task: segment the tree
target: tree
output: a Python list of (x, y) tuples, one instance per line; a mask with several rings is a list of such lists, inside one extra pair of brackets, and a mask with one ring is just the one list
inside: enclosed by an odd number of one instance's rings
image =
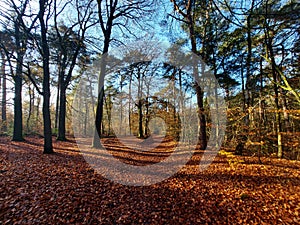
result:
[(51, 126), (50, 105), (50, 70), (49, 66), (50, 58), (50, 53), (48, 40), (47, 35), (47, 24), (44, 18), (46, 15), (46, 21), (49, 19), (49, 14), (51, 13), (46, 14), (46, 10), (50, 5), (48, 0), (39, 0), (39, 10), (38, 17), (40, 24), (41, 45), (40, 52), (42, 57), (43, 67), (43, 110), (44, 132), (44, 153), (49, 154), (53, 153), (52, 136)]
[[(12, 22), (12, 28), (11, 35), (14, 39), (13, 48), (8, 48), (3, 44), (0, 45), (5, 52), (12, 71), (13, 69), (12, 59), (16, 61), (16, 65), (15, 74), (13, 75), (14, 85), (14, 120), (13, 141), (23, 141), (23, 127), (22, 104), (22, 86), (23, 74), (24, 58), (27, 48), (29, 37), (30, 32), (34, 27), (37, 17), (31, 14), (27, 16), (27, 10), (30, 1), (28, 0), (17, 2), (11, 0), (7, 0), (6, 3), (9, 7), (9, 10), (5, 11), (5, 8), (2, 14), (7, 21), (5, 22), (8, 26)], [(24, 21), (26, 17), (31, 19), (31, 22), (28, 24)], [(14, 54), (15, 51), (16, 57)]]
[[(277, 23), (279, 17), (274, 17), (274, 14), (278, 13), (279, 15), (283, 15), (283, 21), (293, 22), (296, 18), (295, 19), (292, 13), (291, 20), (287, 19), (285, 15), (286, 11), (284, 9), (282, 14), (279, 9), (276, 8), (277, 4), (277, 1), (269, 1), (267, 0), (262, 7), (264, 11), (264, 16), (263, 25), (265, 36), (265, 42), (266, 50), (267, 58), (266, 56), (267, 61), (271, 64), (271, 71), (274, 87), (274, 91), (275, 95), (274, 98), (276, 110), (275, 115), (276, 124), (277, 142), (277, 149), (278, 147), (277, 154), (278, 158), (282, 158), (283, 154), (282, 125), (281, 118), (281, 114), (280, 112), (281, 108), (285, 109), (284, 116), (287, 122), (288, 116), (286, 110), (287, 108), (285, 102), (286, 102), (281, 83), (283, 83), (288, 86), (287, 80), (282, 71), (276, 62), (276, 47), (275, 43), (279, 41), (280, 42), (284, 42), (284, 40), (276, 40), (276, 37), (280, 32), (282, 28), (282, 22)], [(282, 49), (282, 58), (284, 58), (284, 49)], [(283, 99), (283, 104), (280, 104), (280, 99)], [(293, 89), (289, 90), (293, 93)], [(297, 93), (296, 95), (297, 99)]]
[(98, 84), (99, 89), (98, 91), (98, 95), (96, 111), (95, 128), (94, 136), (93, 141), (93, 147), (97, 148), (101, 147), (100, 139), (101, 135), (101, 131), (103, 112), (104, 83), (105, 72), (107, 63), (106, 60), (107, 54), (111, 43), (113, 40), (117, 40), (112, 37), (112, 31), (114, 27), (121, 29), (121, 32), (126, 31), (130, 34), (133, 34), (130, 30), (128, 25), (131, 23), (137, 23), (140, 18), (144, 16), (143, 13), (145, 14), (150, 12), (150, 6), (152, 5), (152, 1), (144, 0), (123, 0), (125, 1), (114, 0), (106, 1), (102, 0), (97, 0), (98, 6), (98, 11), (99, 21), (104, 40), (103, 41), (103, 47), (101, 60), (100, 67), (100, 72)]
[[(171, 16), (180, 21), (182, 21), (187, 28), (190, 42), (191, 50), (194, 54), (199, 55), (199, 51), (197, 47), (196, 31), (195, 30), (196, 23), (195, 19), (196, 19), (195, 15), (196, 5), (194, 0), (182, 1), (171, 0), (172, 4), (173, 2), (175, 16)], [(206, 120), (204, 106), (204, 93), (198, 82), (199, 82), (199, 71), (198, 67), (194, 67), (193, 76), (194, 76), (195, 84), (194, 89), (195, 87), (197, 97), (198, 113), (198, 128), (199, 142), (198, 144), (200, 149), (204, 150), (207, 146)], [(176, 13), (183, 18), (177, 17)], [(200, 71), (204, 74), (204, 71)], [(203, 66), (201, 69), (204, 70)]]
[[(298, 95), (296, 89), (292, 87), (290, 81), (294, 79), (294, 67), (292, 62), (295, 62), (293, 55), (297, 38), (297, 29), (299, 29), (299, 4), (295, 1), (286, 2), (278, 0), (274, 1), (269, 0), (263, 1), (256, 1), (254, 0), (245, 5), (241, 1), (229, 3), (225, 2), (222, 7), (217, 8), (219, 13), (229, 22), (232, 30), (231, 35), (222, 44), (223, 52), (227, 51), (227, 61), (225, 67), (229, 68), (232, 73), (241, 72), (242, 92), (237, 94), (230, 102), (234, 107), (238, 108), (240, 103), (235, 102), (241, 95), (243, 99), (244, 111), (241, 117), (245, 119), (245, 123), (241, 125), (237, 128), (244, 127), (242, 134), (247, 136), (241, 141), (247, 144), (249, 148), (253, 145), (260, 145), (256, 148), (261, 150), (266, 149), (263, 144), (269, 144), (268, 148), (273, 149), (269, 146), (276, 146), (276, 151), (279, 158), (283, 157), (283, 147), (289, 148), (286, 140), (290, 138), (291, 125), (290, 120), (291, 116), (289, 115)], [(233, 60), (236, 58), (239, 60), (239, 64)], [(259, 156), (262, 151), (257, 153)], [(257, 105), (258, 109), (256, 114)]]
[[(7, 100), (7, 87), (6, 82), (7, 84), (6, 68), (6, 64), (7, 60), (5, 50), (1, 48), (0, 50), (1, 60), (1, 68), (0, 87), (3, 89), (2, 90), (1, 109), (1, 131), (2, 133), (6, 133), (7, 131), (7, 104), (6, 106)], [(10, 49), (12, 48), (11, 42), (12, 42), (10, 35), (6, 32), (0, 32), (0, 38), (1, 42), (0, 47), (3, 46)], [(1, 84), (2, 82), (2, 88), (1, 85)]]
[(69, 85), (71, 81), (73, 72), (80, 54), (84, 54), (86, 47), (84, 43), (88, 29), (95, 26), (98, 22), (94, 17), (94, 11), (95, 5), (93, 4), (93, 0), (82, 1), (76, 0), (74, 4), (75, 8), (77, 17), (73, 23), (69, 27), (63, 24), (59, 24), (58, 19), (63, 11), (71, 2), (66, 2), (60, 11), (57, 5), (57, 1), (55, 0), (54, 3), (54, 32), (52, 35), (52, 46), (54, 46), (56, 58), (55, 60), (58, 65), (58, 83), (59, 89), (58, 93), (59, 99), (59, 121), (58, 134), (57, 139), (62, 141), (66, 140), (66, 92)]

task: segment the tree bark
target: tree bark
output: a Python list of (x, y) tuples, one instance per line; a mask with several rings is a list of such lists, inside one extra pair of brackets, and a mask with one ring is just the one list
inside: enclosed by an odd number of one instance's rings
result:
[(274, 83), (275, 102), (276, 111), (275, 114), (276, 129), (277, 139), (277, 156), (278, 158), (282, 158), (283, 154), (282, 137), (282, 133), (281, 135), (282, 130), (281, 123), (280, 106), (279, 101), (279, 92), (277, 82), (278, 82), (278, 78), (276, 72), (275, 60), (272, 47), (270, 46), (271, 47), (270, 52), (272, 64), (272, 71)]
[[(60, 81), (58, 81), (57, 88), (56, 104), (55, 117), (55, 123), (54, 127), (56, 131), (58, 128), (59, 111), (60, 93)], [(60, 70), (59, 68), (58, 70)]]
[(247, 128), (250, 124), (250, 111), (252, 95), (251, 78), (251, 70), (252, 52), (252, 47), (251, 28), (251, 24), (250, 26), (251, 20), (251, 13), (247, 18), (247, 50), (246, 69), (246, 74), (245, 97), (246, 109), (245, 114), (246, 112), (245, 121), (245, 125)]
[(14, 77), (15, 88), (14, 99), (14, 125), (13, 136), (12, 140), (15, 141), (24, 141), (23, 134), (23, 124), (22, 105), (22, 77), (18, 74), (21, 73), (22, 73), (22, 69), (20, 67), (22, 66), (17, 65), (17, 71), (15, 76)]
[(101, 148), (102, 146), (100, 141), (101, 135), (102, 134), (101, 129), (103, 124), (102, 120), (103, 116), (104, 94), (104, 82), (106, 66), (107, 63), (106, 60), (107, 55), (106, 54), (108, 52), (109, 42), (108, 40), (107, 42), (105, 42), (104, 50), (105, 54), (103, 54), (101, 59), (100, 68), (100, 73), (98, 83), (98, 95), (96, 113), (95, 124), (95, 128), (93, 142), (92, 146), (95, 148)]
[(23, 65), (24, 49), (21, 49), (25, 47), (26, 46), (22, 46), (20, 38), (21, 36), (19, 28), (19, 16), (16, 22), (15, 20), (15, 40), (17, 56), (16, 68), (16, 72), (14, 78), (15, 87), (14, 100), (14, 125), (13, 136), (12, 140), (15, 141), (24, 141), (23, 134), (23, 125), (22, 104), (22, 78), (23, 68), (22, 70)]
[(285, 131), (288, 132), (290, 132), (290, 122), (288, 109), (288, 105), (286, 95), (283, 89), (281, 88), (280, 87), (281, 102), (283, 111), (283, 115), (285, 127)]
[(280, 77), (277, 73), (276, 67), (277, 69), (277, 67), (275, 59), (275, 56), (272, 43), (273, 43), (273, 39), (269, 25), (266, 19), (268, 15), (268, 12), (269, 4), (267, 0), (266, 6), (265, 19), (264, 23), (265, 33), (265, 42), (267, 49), (267, 54), (268, 52), (270, 56), (271, 68), (272, 76), (274, 84), (273, 88), (274, 90), (274, 98), (276, 110), (275, 113), (275, 123), (277, 139), (277, 156), (278, 158), (282, 158), (283, 154), (282, 135), (281, 118), (280, 112), (279, 93), (279, 89), (278, 84), (280, 81)]
[(264, 116), (263, 99), (263, 60), (261, 57), (260, 62), (260, 82), (259, 99), (259, 117), (258, 132), (260, 143), (260, 145), (258, 149), (257, 147), (257, 152), (258, 162), (261, 163), (261, 155), (263, 148), (263, 136), (262, 132), (265, 124), (264, 120)]
[[(5, 55), (2, 55), (2, 63), (1, 67), (2, 79), (2, 98), (1, 102), (2, 102), (1, 110), (2, 114), (1, 113), (2, 125), (2, 129), (1, 129), (4, 134), (7, 133), (7, 119), (6, 102), (7, 102), (6, 91), (7, 87), (6, 86), (6, 68), (5, 63), (6, 65)], [(1, 79), (0, 82), (1, 84)]]
[(199, 147), (201, 150), (205, 150), (207, 146), (206, 125), (206, 119), (204, 109), (203, 98), (204, 94), (201, 88), (197, 83), (196, 85), (197, 104), (198, 108), (198, 124), (199, 140), (199, 144), (198, 142)]
[(29, 101), (28, 111), (28, 115), (26, 123), (26, 127), (27, 133), (31, 132), (31, 129), (30, 122), (33, 111), (34, 101), (34, 89), (32, 89), (30, 85), (28, 85), (28, 89)]
[[(204, 111), (204, 103), (203, 99), (204, 95), (202, 88), (198, 85), (199, 79), (199, 73), (198, 68), (194, 68), (194, 74), (196, 92), (197, 97), (198, 115), (198, 130), (199, 140), (198, 145), (201, 150), (205, 150), (207, 146), (206, 123), (206, 119)], [(195, 34), (194, 27), (194, 23), (191, 12), (191, 9), (188, 9), (189, 13), (187, 14), (189, 27), (190, 39), (191, 44), (192, 48), (192, 52), (198, 56), (197, 47)], [(192, 7), (192, 4), (190, 4), (190, 7)]]
[(102, 146), (100, 141), (101, 135), (102, 120), (103, 114), (103, 109), (104, 101), (103, 103), (104, 97), (103, 99), (104, 93), (104, 88), (101, 88), (99, 92), (97, 100), (97, 104), (95, 120), (95, 128), (93, 141), (92, 146), (95, 148), (99, 148)]
[(106, 70), (106, 63), (107, 65), (106, 59), (109, 47), (112, 28), (112, 22), (113, 18), (111, 18), (108, 23), (107, 28), (104, 33), (105, 35), (104, 45), (103, 49), (103, 53), (101, 59), (100, 67), (100, 71), (98, 83), (98, 97), (96, 110), (95, 127), (94, 136), (92, 146), (95, 148), (101, 148), (102, 146), (100, 141), (101, 135), (101, 131), (103, 114), (103, 110), (104, 100), (103, 102), (104, 94), (104, 81)]
[(50, 154), (54, 152), (53, 150), (52, 139), (51, 123), (50, 106), (50, 71), (49, 66), (50, 54), (48, 42), (47, 37), (47, 30), (46, 25), (44, 19), (45, 9), (45, 5), (47, 2), (47, 0), (39, 0), (39, 5), (40, 9), (39, 14), (39, 19), (41, 27), (41, 39), (43, 63), (43, 110), (44, 132), (44, 154)]
[(143, 129), (143, 118), (142, 105), (142, 101), (140, 98), (138, 101), (138, 121), (139, 127), (138, 132), (139, 130), (138, 135), (139, 138), (144, 138)]
[(61, 141), (65, 141), (67, 140), (66, 137), (66, 89), (63, 81), (62, 83), (61, 81), (60, 86), (60, 93), (59, 110), (59, 114), (58, 133), (57, 140)]
[(132, 135), (132, 123), (131, 118), (132, 108), (131, 110), (132, 104), (132, 73), (130, 74), (129, 87), (129, 101), (128, 105), (129, 103), (128, 110), (128, 115), (129, 131), (129, 135)]

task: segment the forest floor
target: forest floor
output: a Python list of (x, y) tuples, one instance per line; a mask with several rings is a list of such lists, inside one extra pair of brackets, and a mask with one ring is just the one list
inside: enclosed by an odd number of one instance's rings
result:
[[(66, 142), (59, 142), (54, 140), (55, 154), (49, 155), (42, 154), (43, 140), (36, 137), (27, 137), (25, 143), (11, 142), (8, 137), (0, 137), (0, 224), (165, 224), (300, 224), (300, 162), (267, 158), (262, 158), (262, 164), (258, 164), (256, 157), (237, 157), (230, 154), (219, 154), (207, 170), (200, 173), (198, 163), (202, 154), (195, 154), (188, 164), (173, 176), (159, 183), (148, 186), (136, 187), (118, 184), (106, 179), (92, 169), (81, 154), (74, 140)], [(108, 139), (108, 144), (114, 145), (115, 140)]]

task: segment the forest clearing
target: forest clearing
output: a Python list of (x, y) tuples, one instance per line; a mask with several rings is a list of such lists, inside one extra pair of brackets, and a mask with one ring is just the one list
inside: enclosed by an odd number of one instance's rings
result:
[(300, 224), (300, 12), (300, 2), (295, 0), (89, 0), (1, 0), (0, 5), (0, 224), (213, 224)]
[(219, 154), (206, 171), (200, 173), (198, 164), (202, 153), (195, 154), (186, 166), (173, 176), (162, 182), (150, 186), (134, 187), (117, 184), (104, 178), (93, 170), (85, 161), (79, 151), (73, 138), (68, 142), (53, 141), (56, 153), (51, 155), (43, 154), (43, 143), (41, 138), (35, 137), (27, 137), (25, 143), (12, 142), (7, 138), (1, 136), (0, 149), (0, 190), (0, 224), (7, 224), (299, 224), (300, 202), (300, 162), (273, 158), (261, 158), (262, 164), (257, 164), (257, 158), (246, 156), (238, 156)]

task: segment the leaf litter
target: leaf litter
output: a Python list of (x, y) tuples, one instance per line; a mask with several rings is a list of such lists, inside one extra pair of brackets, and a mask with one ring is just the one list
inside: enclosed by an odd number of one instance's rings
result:
[[(12, 142), (6, 137), (0, 137), (0, 224), (165, 224), (300, 224), (300, 162), (270, 158), (262, 158), (263, 163), (258, 165), (256, 157), (238, 157), (238, 163), (232, 165), (226, 156), (219, 154), (206, 171), (199, 172), (199, 163), (201, 159), (201, 154), (195, 154), (187, 165), (183, 167), (180, 171), (165, 181), (150, 186), (136, 187), (120, 185), (104, 178), (93, 170), (85, 161), (73, 139), (67, 142), (54, 141), (55, 154), (49, 155), (42, 154), (43, 140), (37, 137), (28, 137), (25, 142)], [(117, 158), (119, 153), (115, 153)], [(139, 160), (143, 157), (139, 155)]]

